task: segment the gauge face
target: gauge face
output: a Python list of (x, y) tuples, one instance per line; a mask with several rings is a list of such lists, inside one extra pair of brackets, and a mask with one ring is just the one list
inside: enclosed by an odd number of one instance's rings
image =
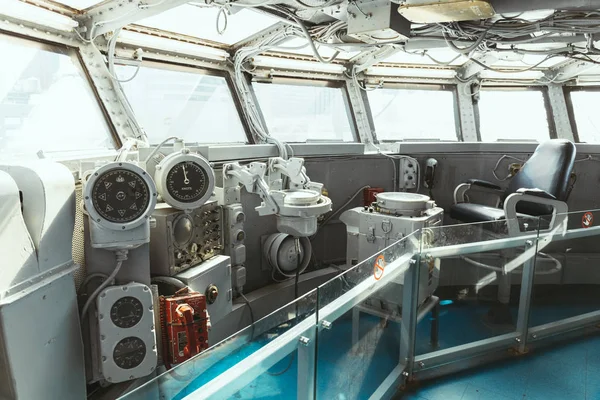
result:
[(184, 203), (192, 203), (197, 201), (205, 195), (208, 189), (208, 182), (209, 178), (205, 169), (198, 164), (192, 161), (185, 161), (177, 164), (168, 172), (166, 180), (168, 193), (177, 201)]
[(94, 185), (92, 192), (92, 200), (95, 210), (105, 219), (111, 222), (118, 223), (125, 223), (134, 221), (142, 216), (149, 206), (151, 199), (149, 188), (140, 175), (127, 169), (118, 168), (109, 171), (101, 175)]
[(131, 328), (139, 323), (143, 316), (144, 312), (142, 303), (136, 297), (123, 297), (114, 303), (110, 312), (110, 316), (113, 323), (120, 328)]
[(144, 360), (146, 353), (146, 347), (144, 342), (140, 338), (134, 337), (127, 337), (118, 342), (113, 351), (113, 360), (117, 366), (123, 369), (131, 369), (140, 365)]

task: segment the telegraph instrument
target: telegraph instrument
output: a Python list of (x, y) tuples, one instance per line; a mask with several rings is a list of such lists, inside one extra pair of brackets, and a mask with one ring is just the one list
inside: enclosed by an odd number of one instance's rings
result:
[(169, 206), (182, 210), (193, 210), (203, 205), (212, 196), (215, 185), (215, 179), (213, 170), (207, 160), (197, 154), (191, 153), (185, 148), (180, 151), (167, 155), (156, 167), (155, 178), (160, 196)]

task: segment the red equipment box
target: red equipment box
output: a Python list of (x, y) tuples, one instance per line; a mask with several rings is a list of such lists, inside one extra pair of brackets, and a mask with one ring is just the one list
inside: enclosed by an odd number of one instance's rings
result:
[(210, 324), (206, 304), (206, 299), (204, 295), (196, 292), (182, 292), (188, 288), (178, 291), (174, 296), (160, 296), (163, 350), (165, 365), (181, 363), (198, 354), (208, 348), (208, 331)]

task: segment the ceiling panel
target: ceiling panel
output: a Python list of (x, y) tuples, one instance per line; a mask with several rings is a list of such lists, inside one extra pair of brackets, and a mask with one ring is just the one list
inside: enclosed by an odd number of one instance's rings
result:
[[(249, 9), (244, 9), (227, 17), (227, 26), (222, 35), (217, 32), (217, 17), (219, 13), (219, 8), (211, 7), (200, 7), (187, 4), (172, 9), (151, 17), (135, 22), (140, 25), (177, 33), (231, 45), (252, 35), (276, 23), (277, 19)], [(224, 20), (222, 15), (219, 21), (220, 30), (224, 27)]]

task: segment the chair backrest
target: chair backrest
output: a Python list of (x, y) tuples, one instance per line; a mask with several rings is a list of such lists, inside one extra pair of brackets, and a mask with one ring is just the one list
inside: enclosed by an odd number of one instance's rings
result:
[[(505, 198), (521, 189), (540, 189), (554, 196), (559, 200), (567, 201), (568, 187), (576, 156), (576, 147), (572, 142), (562, 139), (553, 139), (539, 145), (532, 156), (523, 166), (511, 181), (505, 193)], [(530, 215), (547, 215), (552, 213), (552, 207), (525, 202), (517, 204), (517, 212)]]

